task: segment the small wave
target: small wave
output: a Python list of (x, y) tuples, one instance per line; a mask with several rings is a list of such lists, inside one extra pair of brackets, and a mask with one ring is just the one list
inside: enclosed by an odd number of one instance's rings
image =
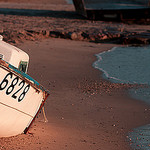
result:
[(96, 59), (98, 60), (93, 63), (93, 67), (103, 72), (104, 74), (104, 78), (106, 79), (110, 79), (108, 80), (112, 79), (114, 83), (115, 82), (119, 81), (120, 84), (120, 82), (123, 83), (121, 82), (125, 83), (130, 83), (125, 81), (126, 80), (122, 80), (118, 78), (111, 76), (105, 69), (101, 68), (99, 64), (100, 64), (103, 59), (101, 55), (109, 52), (116, 51), (114, 50), (118, 47), (113, 47), (113, 48), (107, 51), (105, 51), (101, 53), (94, 55), (98, 58)]
[(143, 47), (145, 48), (139, 47), (115, 47), (110, 50), (97, 54), (96, 53), (97, 61), (93, 63), (93, 67), (102, 71), (103, 72), (106, 79), (113, 79), (112, 83), (113, 82), (120, 82), (134, 84), (149, 84), (150, 82), (150, 63), (149, 59), (150, 55), (150, 47)]

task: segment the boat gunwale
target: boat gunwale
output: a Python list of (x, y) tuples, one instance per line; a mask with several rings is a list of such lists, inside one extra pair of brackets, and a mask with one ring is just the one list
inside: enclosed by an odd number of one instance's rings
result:
[(9, 71), (13, 72), (15, 75), (20, 77), (20, 78), (24, 80), (28, 83), (35, 89), (36, 89), (37, 92), (39, 92), (39, 90), (42, 90), (40, 91), (48, 94), (49, 94), (51, 93), (47, 90), (40, 84), (35, 80), (25, 73), (18, 70), (18, 69), (7, 62), (1, 59), (0, 60), (0, 67), (1, 67), (6, 70)]

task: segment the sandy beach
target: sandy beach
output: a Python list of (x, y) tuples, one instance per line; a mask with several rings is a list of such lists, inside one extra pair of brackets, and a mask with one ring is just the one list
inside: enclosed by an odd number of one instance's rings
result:
[[(27, 41), (22, 44), (17, 45), (30, 55), (30, 65), (28, 74), (33, 77), (51, 91), (51, 94), (45, 105), (45, 109), (48, 123), (44, 123), (44, 118), (42, 112), (32, 126), (28, 134), (24, 134), (13, 137), (0, 139), (0, 144), (2, 149), (49, 149), (56, 150), (63, 149), (74, 150), (79, 149), (104, 150), (108, 149), (115, 150), (125, 150), (130, 149), (129, 144), (127, 141), (127, 133), (136, 127), (149, 123), (149, 111), (144, 111), (150, 108), (141, 102), (134, 100), (128, 98), (124, 89), (120, 86), (116, 90), (110, 88), (110, 92), (106, 92), (110, 87), (109, 83), (101, 79), (101, 73), (92, 67), (92, 63), (96, 60), (95, 54), (109, 49), (116, 45), (110, 44), (98, 44), (60, 39), (45, 39), (45, 40), (33, 42)], [(86, 89), (91, 82), (103, 82), (104, 86), (107, 90), (99, 89), (105, 92), (102, 94), (90, 94), (83, 92), (82, 85)]]
[[(52, 17), (48, 17), (26, 16), (20, 16), (18, 15), (13, 17), (10, 15), (2, 15), (1, 24), (2, 32), (5, 40), (13, 44), (22, 49), (30, 55), (30, 61), (28, 74), (42, 84), (45, 88), (49, 90), (51, 94), (47, 100), (45, 107), (46, 116), (49, 122), (44, 122), (44, 118), (42, 112), (40, 113), (27, 134), (23, 134), (7, 138), (0, 138), (0, 148), (9, 150), (12, 149), (18, 150), (19, 149), (23, 150), (27, 149), (34, 150), (46, 150), (95, 150), (130, 150), (131, 148), (127, 139), (128, 132), (137, 127), (148, 124), (150, 119), (150, 110), (149, 106), (140, 101), (132, 99), (128, 96), (126, 89), (130, 87), (129, 85), (112, 84), (102, 78), (102, 73), (91, 66), (96, 59), (95, 54), (108, 50), (115, 46), (121, 46), (115, 44), (95, 43), (84, 40), (54, 38), (46, 34), (46, 33), (33, 36), (33, 31), (48, 31), (53, 28), (57, 29), (68, 30), (68, 32), (76, 27), (76, 19), (74, 20), (74, 24), (66, 25), (63, 19)], [(134, 30), (140, 28), (141, 31), (149, 29), (144, 26), (136, 26), (132, 25), (127, 28), (128, 25), (118, 24), (113, 26), (124, 26), (129, 30)], [(63, 10), (61, 9), (74, 10), (64, 1), (59, 1), (59, 5), (58, 9)], [(24, 0), (11, 0), (7, 2), (2, 5), (11, 7), (11, 3), (24, 3)], [(57, 1), (46, 0), (42, 3), (49, 3), (55, 9)], [(15, 31), (18, 29), (24, 36), (19, 36), (19, 38), (15, 38)], [(6, 34), (10, 33), (5, 31), (10, 31), (10, 29), (14, 29), (10, 37)], [(82, 20), (88, 28), (91, 24), (83, 20)], [(23, 29), (30, 31), (24, 34)], [(103, 24), (103, 29), (105, 25), (108, 26), (108, 23)], [(100, 87), (94, 86), (101, 83)], [(96, 22), (94, 26), (99, 26)], [(36, 2), (32, 0), (31, 3)], [(10, 19), (8, 22), (5, 20)]]

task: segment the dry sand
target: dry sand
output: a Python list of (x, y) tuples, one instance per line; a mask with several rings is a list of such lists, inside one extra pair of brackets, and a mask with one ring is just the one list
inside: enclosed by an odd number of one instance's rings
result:
[[(51, 94), (46, 103), (45, 107), (48, 123), (44, 123), (42, 112), (32, 126), (29, 133), (25, 136), (24, 134), (9, 138), (1, 138), (0, 141), (1, 148), (6, 149), (41, 149), (58, 150), (62, 149), (69, 150), (126, 150), (130, 149), (126, 136), (128, 131), (132, 130), (132, 128), (143, 125), (149, 122), (149, 112), (144, 110), (149, 108), (149, 107), (138, 101), (130, 99), (126, 96), (125, 91), (119, 90), (121, 86), (116, 90), (110, 89), (111, 92), (106, 92), (102, 94), (94, 94), (83, 93), (84, 89), (80, 89), (82, 86), (86, 89), (90, 82), (101, 82), (105, 85), (109, 84), (101, 79), (101, 73), (92, 67), (92, 63), (96, 60), (95, 54), (109, 49), (116, 45), (108, 44), (99, 44), (59, 39), (49, 39), (45, 40), (32, 42), (28, 41), (17, 46), (21, 48), (27, 52), (30, 56), (29, 74), (42, 84), (48, 89), (50, 90)], [(104, 86), (105, 89), (107, 86)]]
[[(42, 113), (36, 120), (32, 126), (29, 133), (25, 135), (24, 134), (13, 137), (0, 139), (0, 148), (9, 150), (12, 149), (29, 149), (34, 150), (36, 149), (61, 150), (126, 150), (130, 149), (129, 144), (126, 137), (128, 132), (134, 128), (149, 123), (150, 117), (150, 112), (144, 110), (149, 110), (149, 107), (141, 102), (129, 98), (125, 89), (129, 86), (119, 85), (113, 85), (101, 79), (101, 73), (92, 67), (92, 63), (96, 60), (95, 54), (116, 46), (112, 44), (96, 44), (88, 42), (75, 41), (59, 39), (54, 39), (49, 37), (49, 38), (39, 41), (26, 41), (23, 43), (19, 43), (16, 45), (26, 51), (30, 56), (29, 75), (30, 75), (50, 90), (51, 94), (46, 103), (45, 107), (48, 123), (44, 123)], [(147, 26), (130, 25), (132, 26), (116, 23), (110, 23), (98, 22), (92, 23), (91, 21), (81, 20), (77, 18), (72, 18), (72, 14), (66, 18), (60, 14), (55, 16), (56, 15), (50, 17), (28, 16), (21, 16), (1, 15), (1, 23), (2, 33), (9, 39), (13, 39), (17, 30), (21, 30), (21, 36), (26, 29), (34, 31), (45, 30), (67, 30), (68, 32), (76, 30), (87, 30), (92, 32), (95, 27), (97, 29), (93, 31), (103, 30), (107, 27), (119, 28), (122, 27), (133, 31), (137, 30), (139, 31), (148, 30)], [(38, 3), (43, 5), (38, 5), (44, 9), (48, 8), (43, 3), (47, 3), (47, 6), (51, 5), (51, 10), (57, 10), (56, 14), (64, 12), (59, 10), (73, 10), (72, 6), (66, 4), (64, 0), (52, 1), (53, 0), (37, 1), (33, 0), (27, 5), (24, 6), (25, 2), (20, 0), (8, 0), (8, 2), (4, 1), (0, 1), (2, 5), (8, 8), (23, 7), (28, 7), (29, 9), (33, 6)], [(98, 90), (93, 92), (93, 86), (97, 85), (97, 83), (102, 83), (102, 85)], [(28, 39), (35, 40), (32, 36), (33, 35), (28, 33)], [(9, 36), (10, 31), (13, 31), (13, 36)]]
[(61, 37), (61, 38), (77, 40), (81, 41), (100, 42), (104, 42), (109, 41), (117, 43), (149, 44), (150, 42), (150, 34), (149, 25), (130, 24), (117, 22), (113, 22), (95, 21), (87, 20), (81, 16), (80, 16), (75, 13), (74, 6), (67, 4), (62, 4), (66, 1), (61, 1), (58, 3), (54, 1), (40, 1), (35, 2), (35, 0), (28, 2), (16, 0), (6, 2), (0, 1), (0, 34), (4, 36), (5, 41), (13, 43), (17, 43), (23, 41), (24, 39), (33, 40), (40, 39), (47, 36), (54, 37)]

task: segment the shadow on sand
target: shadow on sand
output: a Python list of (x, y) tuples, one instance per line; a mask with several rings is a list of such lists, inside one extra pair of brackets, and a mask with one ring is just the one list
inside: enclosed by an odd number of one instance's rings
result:
[(73, 11), (58, 11), (48, 10), (44, 10), (28, 9), (16, 9), (4, 8), (0, 8), (0, 14), (8, 15), (12, 15), (27, 16), (33, 16), (48, 17), (59, 18), (74, 19), (83, 19), (83, 17), (78, 15), (79, 14), (75, 14), (77, 13)]

